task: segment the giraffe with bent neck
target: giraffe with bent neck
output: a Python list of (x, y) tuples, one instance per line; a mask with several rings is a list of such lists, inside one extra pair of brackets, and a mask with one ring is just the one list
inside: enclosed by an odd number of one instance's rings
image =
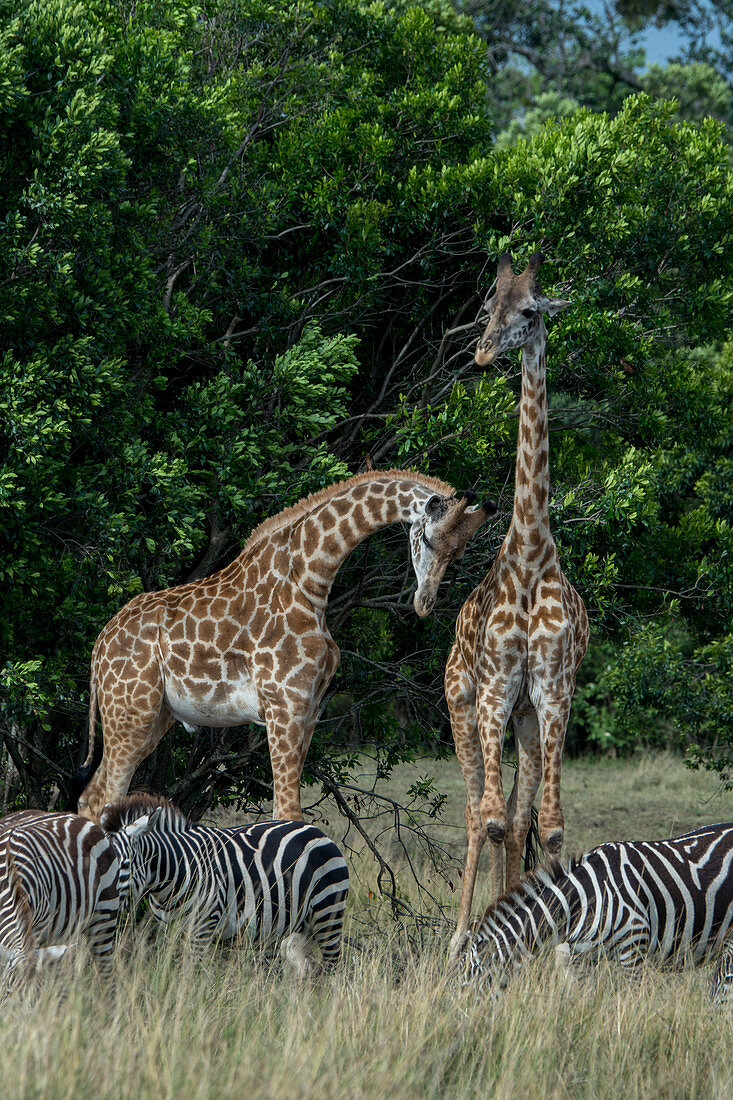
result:
[[(549, 458), (545, 358), (546, 334), (543, 315), (551, 316), (571, 303), (543, 296), (535, 279), (543, 256), (535, 252), (523, 273), (515, 276), (508, 253), (500, 258), (495, 293), (485, 304), (490, 318), (474, 354), (477, 365), (487, 366), (508, 349), (522, 347), (522, 379), (513, 512), (510, 527), (491, 570), (466, 601), (457, 618), (455, 640), (446, 665), (445, 688), (455, 746), (467, 790), (466, 816), (468, 848), (456, 931), (451, 942), (451, 956), (457, 956), (467, 930), (480, 853), (487, 836), (490, 843), (490, 879), (493, 899), (519, 884), (521, 857), (540, 780), (544, 783), (539, 814), (540, 841), (547, 853), (559, 853), (565, 833), (560, 796), (561, 757), (577, 672), (588, 644), (588, 623), (584, 603), (563, 574), (549, 522)], [(502, 791), (501, 758), (508, 719), (512, 719), (519, 767), (508, 805)]]
[(91, 774), (97, 703), (103, 727), (103, 758), (79, 801), (79, 812), (98, 821), (103, 805), (126, 794), (137, 766), (150, 754), (177, 719), (190, 729), (203, 725), (225, 727), (250, 722), (266, 725), (274, 782), (274, 818), (301, 819), (300, 778), (323, 696), (338, 667), (340, 652), (327, 629), (325, 614), (331, 587), (340, 565), (361, 541), (376, 530), (394, 523), (409, 523), (411, 554), (418, 585), (414, 598), (415, 612), (422, 617), (431, 613), (446, 566), (462, 557), (469, 538), (497, 507), (491, 501), (469, 508), (476, 494), (457, 495), (448, 483), (407, 470), (368, 471), (317, 492), (263, 522), (250, 536), (238, 558), (213, 576), (166, 590), (140, 594), (119, 611), (100, 633), (93, 649), (90, 688), (89, 749), (82, 781)]

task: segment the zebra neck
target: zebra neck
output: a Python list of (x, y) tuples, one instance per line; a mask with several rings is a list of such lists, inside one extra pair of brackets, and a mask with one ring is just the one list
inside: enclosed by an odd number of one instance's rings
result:
[(566, 876), (558, 881), (542, 874), (535, 880), (525, 881), (520, 891), (497, 903), (487, 920), (487, 932), (494, 938), (500, 963), (505, 964), (515, 955), (536, 954), (546, 946), (551, 946), (569, 939), (578, 923), (578, 916), (581, 907), (577, 889)]
[(149, 894), (151, 908), (158, 919), (165, 921), (184, 915), (201, 907), (217, 889), (217, 880), (211, 872), (215, 854), (207, 849), (207, 836), (196, 837), (192, 828), (185, 833), (185, 844), (176, 834), (171, 834), (157, 848), (154, 858), (151, 888)]

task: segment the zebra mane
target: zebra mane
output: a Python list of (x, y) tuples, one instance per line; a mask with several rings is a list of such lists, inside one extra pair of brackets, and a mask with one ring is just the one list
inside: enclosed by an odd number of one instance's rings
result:
[(145, 792), (135, 792), (105, 806), (102, 812), (101, 825), (106, 833), (115, 833), (143, 816), (150, 814), (159, 807), (163, 808), (159, 822), (166, 829), (179, 832), (189, 827), (189, 822), (184, 813), (165, 797)]
[(476, 927), (500, 909), (524, 901), (533, 891), (543, 887), (553, 885), (572, 873), (583, 859), (583, 854), (563, 861), (558, 857), (549, 857), (547, 863), (529, 872), (523, 877), (518, 886), (503, 893), (485, 911), (483, 915), (471, 924)]

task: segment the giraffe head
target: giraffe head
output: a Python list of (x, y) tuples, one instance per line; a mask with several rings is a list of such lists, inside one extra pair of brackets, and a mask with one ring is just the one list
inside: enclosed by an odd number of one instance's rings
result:
[(410, 542), (413, 565), (418, 584), (414, 599), (414, 608), (419, 617), (425, 617), (432, 611), (442, 579), (448, 565), (459, 562), (463, 558), (467, 542), (471, 536), (498, 508), (492, 499), (470, 508), (477, 496), (472, 490), (462, 494), (449, 497), (434, 494), (425, 502), (423, 514), (412, 523), (410, 530)]
[(550, 299), (543, 295), (536, 281), (536, 276), (543, 259), (541, 251), (532, 255), (525, 270), (519, 276), (513, 273), (510, 253), (504, 253), (499, 261), (494, 293), (486, 300), (485, 307), (489, 320), (479, 341), (475, 354), (475, 362), (481, 367), (489, 365), (502, 353), (521, 346), (540, 335), (544, 330), (543, 314), (551, 316), (572, 303), (562, 299)]

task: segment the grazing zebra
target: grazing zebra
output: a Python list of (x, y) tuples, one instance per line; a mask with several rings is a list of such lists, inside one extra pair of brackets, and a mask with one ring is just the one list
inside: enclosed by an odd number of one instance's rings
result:
[(0, 957), (7, 968), (2, 993), (6, 994), (15, 986), (28, 983), (34, 976), (38, 949), (70, 942), (83, 932), (101, 974), (107, 978), (111, 972), (116, 925), (120, 902), (118, 888), (118, 861), (113, 847), (101, 828), (83, 817), (71, 814), (21, 810), (0, 820)]
[(164, 923), (181, 916), (189, 919), (192, 942), (198, 944), (244, 936), (267, 951), (285, 937), (314, 940), (326, 965), (335, 965), (340, 955), (343, 916), (348, 890), (348, 867), (338, 847), (315, 826), (299, 821), (275, 821), (223, 829), (189, 823), (183, 813), (164, 798), (137, 793), (105, 806), (100, 821), (116, 849), (120, 863), (121, 893), (127, 892), (134, 901), (147, 895), (153, 915)]
[(602, 844), (564, 868), (558, 861), (524, 878), (519, 887), (500, 898), (472, 928), (462, 954), (467, 983), (474, 978), (486, 984), (505, 979), (511, 969), (519, 969), (526, 958), (539, 954), (543, 947), (566, 943), (571, 958), (605, 955), (631, 967), (647, 956), (679, 966), (686, 958), (697, 964), (720, 948), (733, 923), (733, 823), (705, 826), (670, 840), (654, 842), (623, 842)]
[(717, 964), (711, 990), (711, 999), (715, 1002), (733, 1008), (733, 935), (730, 935), (725, 944)]

